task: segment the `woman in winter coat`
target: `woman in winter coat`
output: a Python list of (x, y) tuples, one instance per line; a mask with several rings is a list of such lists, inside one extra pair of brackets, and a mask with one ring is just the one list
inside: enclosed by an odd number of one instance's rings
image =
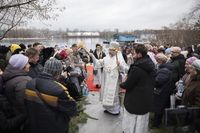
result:
[(14, 114), (17, 116), (22, 115), (26, 116), (26, 110), (24, 102), (24, 94), (26, 86), (26, 83), (32, 79), (28, 76), (27, 75), (30, 66), (28, 62), (28, 57), (25, 56), (21, 54), (17, 54), (10, 57), (12, 58), (9, 59), (9, 63), (6, 68), (2, 76), (5, 87), (5, 94), (7, 98), (9, 103), (15, 108), (14, 110)]
[[(183, 92), (182, 104), (183, 104), (189, 107), (200, 107), (200, 60), (198, 60), (200, 59), (196, 60), (192, 63), (192, 67), (190, 67), (190, 69), (188, 71), (190, 75), (190, 80), (186, 86), (185, 87), (184, 94)], [(195, 128), (199, 133), (200, 131), (200, 114), (197, 114), (199, 115), (195, 117), (196, 119), (194, 120), (194, 124), (193, 124)]]
[(159, 127), (162, 121), (162, 118), (164, 111), (165, 108), (169, 107), (170, 103), (170, 91), (172, 84), (172, 76), (173, 65), (171, 64), (166, 63), (168, 59), (164, 54), (157, 54), (156, 57), (156, 59), (159, 65), (158, 68), (156, 75), (155, 81), (154, 98), (154, 113), (153, 126), (155, 127)]
[(189, 83), (191, 78), (189, 77), (191, 76), (190, 72), (192, 65), (192, 63), (196, 60), (198, 60), (198, 58), (197, 58), (193, 56), (193, 57), (188, 58), (185, 63), (185, 70), (186, 72), (182, 78), (184, 85), (185, 86), (189, 84), (187, 83)]
[(200, 107), (200, 60), (195, 60), (192, 64), (192, 66), (189, 71), (190, 76), (190, 80), (188, 84), (189, 85), (186, 85), (183, 96), (182, 103), (187, 106), (193, 106)]

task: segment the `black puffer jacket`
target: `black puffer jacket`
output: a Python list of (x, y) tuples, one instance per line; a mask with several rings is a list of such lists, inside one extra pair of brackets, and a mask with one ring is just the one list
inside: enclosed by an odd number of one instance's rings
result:
[(163, 113), (161, 112), (165, 109), (163, 108), (169, 107), (170, 98), (171, 88), (173, 83), (172, 80), (172, 72), (174, 68), (172, 64), (164, 64), (160, 65), (158, 70), (156, 74), (155, 85), (155, 87), (157, 91), (155, 91), (154, 96), (154, 112)]
[(25, 113), (26, 111), (24, 103), (24, 92), (26, 87), (26, 83), (31, 80), (31, 79), (24, 70), (20, 70), (15, 68), (10, 65), (8, 65), (5, 70), (2, 76), (3, 80), (5, 84), (5, 93), (7, 97), (10, 102), (18, 111), (18, 112)]
[(150, 56), (146, 56), (135, 61), (134, 64), (131, 65), (128, 73), (128, 77), (126, 81), (120, 85), (120, 87), (126, 89), (126, 92), (124, 101), (124, 105), (127, 111), (132, 114), (141, 115), (145, 114), (151, 111), (153, 106), (153, 93), (155, 78), (155, 68), (154, 64), (149, 57)]

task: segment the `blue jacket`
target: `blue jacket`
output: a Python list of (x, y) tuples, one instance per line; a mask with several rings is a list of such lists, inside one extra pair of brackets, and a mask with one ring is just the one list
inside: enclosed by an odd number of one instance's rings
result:
[(174, 68), (174, 66), (172, 64), (168, 63), (169, 64), (164, 64), (160, 65), (157, 71), (155, 81), (155, 89), (158, 91), (154, 91), (157, 93), (154, 93), (154, 112), (162, 113), (165, 108), (169, 107), (170, 103), (170, 95), (172, 90), (171, 89), (174, 83), (172, 77), (172, 72)]
[(71, 117), (76, 114), (76, 103), (70, 96), (66, 88), (61, 84), (55, 81), (51, 75), (44, 73), (42, 73), (39, 77), (39, 78), (34, 79), (27, 83), (27, 88), (25, 92), (26, 98), (26, 102), (28, 113), (28, 123), (26, 127), (26, 132), (29, 133), (66, 133), (68, 129), (68, 125), (70, 118)]

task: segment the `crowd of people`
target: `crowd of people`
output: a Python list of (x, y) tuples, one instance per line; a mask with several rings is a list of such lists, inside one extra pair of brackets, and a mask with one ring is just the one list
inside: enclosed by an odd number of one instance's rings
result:
[(76, 101), (80, 100), (81, 96), (84, 95), (83, 88), (87, 87), (85, 83), (86, 77), (86, 72), (84, 68), (84, 53), (78, 51), (78, 47), (75, 43), (69, 49), (58, 49), (51, 47), (46, 48), (40, 43), (34, 43), (31, 47), (27, 48), (22, 44), (13, 44), (8, 47), (4, 46), (0, 46), (1, 73), (0, 78), (1, 83), (0, 90), (0, 133), (15, 133), (19, 132), (36, 133), (56, 133), (67, 133), (68, 129), (68, 125), (71, 117), (77, 115), (77, 105)]
[[(186, 50), (177, 46), (163, 47), (165, 46), (153, 46), (149, 44), (141, 45), (122, 45), (121, 47), (115, 42), (109, 45), (108, 51), (105, 57), (98, 56), (91, 54), (95, 70), (95, 75), (100, 82), (95, 82), (97, 86), (101, 85), (100, 99), (105, 110), (104, 112), (113, 115), (119, 115), (121, 110), (120, 107), (120, 100), (123, 100), (124, 111), (123, 112), (122, 129), (124, 133), (144, 133), (148, 132), (149, 126), (149, 121), (151, 121), (151, 128), (159, 128), (164, 122), (163, 117), (166, 109), (172, 107), (172, 104), (177, 104), (176, 107), (200, 107), (200, 88), (199, 84), (200, 82), (199, 78), (200, 74), (200, 59), (199, 61), (200, 44), (196, 48), (190, 47)], [(192, 125), (195, 130), (199, 131), (200, 118), (199, 113), (191, 125)], [(123, 90), (120, 89), (125, 89), (125, 99), (120, 99), (119, 93)], [(98, 51), (99, 55), (103, 55), (102, 47), (101, 49), (98, 44), (95, 51)], [(176, 99), (174, 103), (170, 98), (172, 95)], [(153, 119), (149, 120), (150, 113), (153, 113)]]
[[(170, 95), (175, 96), (176, 102), (175, 101), (176, 106), (181, 105), (185, 105), (185, 107), (200, 107), (199, 101), (200, 95), (200, 87), (199, 85), (200, 81), (199, 79), (200, 73), (199, 46), (195, 49), (188, 51), (181, 49), (180, 47), (174, 46), (166, 48), (163, 46), (158, 47), (147, 44), (143, 46), (141, 45), (133, 48), (133, 59), (134, 63), (131, 64), (128, 74), (127, 80), (120, 85), (122, 88), (126, 89), (124, 104), (125, 107), (124, 120), (123, 126), (125, 127), (125, 133), (138, 132), (147, 132), (148, 128), (149, 118), (149, 112), (153, 112), (154, 116), (152, 122), (152, 127), (156, 128), (160, 127), (163, 121), (163, 117), (166, 108), (170, 108), (170, 102), (172, 105), (172, 101), (170, 101)], [(193, 124), (195, 129), (199, 131), (200, 116), (198, 116)]]
[[(59, 46), (45, 48), (41, 43), (36, 43), (27, 46), (23, 44), (12, 44), (8, 47), (4, 46), (0, 46), (0, 132), (4, 133), (27, 133), (67, 133), (68, 131), (70, 118), (77, 115), (77, 103), (83, 95), (86, 95), (87, 86), (86, 82), (87, 78), (87, 71), (86, 66), (89, 62), (93, 64), (94, 83), (96, 88), (100, 88), (100, 100), (104, 109), (104, 113), (115, 116), (120, 114), (122, 110), (121, 107), (124, 106), (122, 125), (122, 129), (124, 133), (147, 133), (149, 128), (149, 113), (153, 113), (152, 127), (158, 128), (162, 125), (164, 112), (166, 108), (170, 108), (171, 104), (170, 97), (173, 95), (176, 99), (176, 105), (184, 105), (187, 107), (200, 107), (200, 44), (196, 48), (192, 47), (185, 49), (175, 46), (161, 46), (146, 44), (122, 45), (116, 42), (111, 42), (106, 50), (101, 44), (96, 44), (96, 50), (89, 50), (82, 44), (73, 44), (69, 47), (59, 48)], [(200, 118), (198, 117), (193, 125), (196, 131), (199, 131), (200, 123)], [(124, 99), (120, 98), (119, 93), (125, 89), (125, 95)], [(120, 103), (123, 100), (123, 105)]]

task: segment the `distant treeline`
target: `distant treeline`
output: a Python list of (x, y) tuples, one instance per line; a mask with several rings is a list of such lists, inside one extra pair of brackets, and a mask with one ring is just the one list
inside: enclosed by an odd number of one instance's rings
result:
[[(166, 28), (166, 27), (160, 30), (150, 30), (152, 29), (144, 30), (126, 31), (122, 32), (118, 32), (120, 34), (129, 34), (137, 36), (138, 38), (145, 39), (149, 40), (149, 41), (158, 45), (169, 45), (188, 46), (198, 44), (200, 44), (200, 30), (194, 29), (176, 29)], [(46, 29), (27, 29), (21, 28), (19, 29), (14, 29), (9, 32), (6, 36), (6, 38), (51, 38), (53, 35), (53, 37), (62, 38), (66, 38), (67, 36), (67, 31), (57, 30), (58, 31)], [(107, 30), (105, 31), (97, 31), (100, 33), (100, 37), (105, 39), (109, 39), (113, 38), (113, 35), (117, 33), (116, 31)]]

